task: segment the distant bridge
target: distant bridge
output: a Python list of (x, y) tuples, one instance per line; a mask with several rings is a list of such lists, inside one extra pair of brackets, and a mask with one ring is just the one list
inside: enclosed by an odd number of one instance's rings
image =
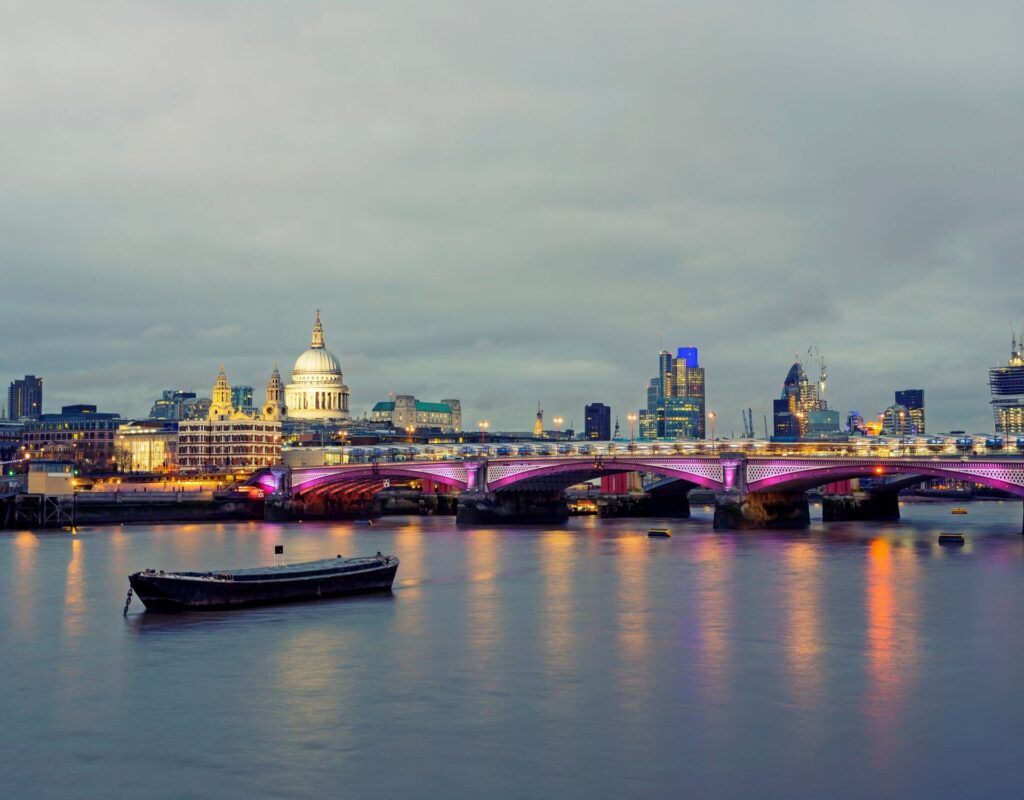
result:
[(716, 491), (717, 495), (741, 496), (743, 505), (771, 495), (777, 506), (781, 495), (802, 496), (808, 489), (857, 478), (900, 477), (897, 487), (934, 477), (980, 484), (1024, 498), (1024, 457), (827, 457), (821, 456), (749, 457), (742, 453), (723, 451), (713, 456), (667, 455), (575, 455), (517, 458), (469, 458), (462, 460), (415, 460), (329, 466), (266, 469), (254, 474), (249, 483), (277, 496), (303, 501), (370, 495), (397, 482), (424, 481), (447, 486), (479, 504), (485, 496), (495, 501), (512, 494), (559, 495), (570, 486), (600, 477), (631, 472), (647, 473)]

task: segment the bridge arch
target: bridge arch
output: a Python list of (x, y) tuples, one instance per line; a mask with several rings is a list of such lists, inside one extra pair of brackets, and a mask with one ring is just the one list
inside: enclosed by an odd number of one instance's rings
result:
[(490, 462), (487, 472), (487, 488), (491, 491), (531, 489), (539, 485), (546, 485), (550, 488), (565, 488), (571, 485), (603, 476), (632, 472), (646, 472), (680, 480), (713, 489), (722, 489), (722, 466), (718, 459), (669, 459), (630, 457), (592, 457), (569, 460)]
[(393, 478), (419, 480), (427, 479), (462, 490), (466, 489), (465, 466), (451, 464), (445, 465), (421, 464), (388, 463), (339, 467), (307, 468), (300, 468), (293, 471), (292, 480), (292, 496), (301, 497), (315, 492), (320, 493), (326, 488), (351, 483), (380, 483), (380, 488), (384, 488), (383, 481)]
[(1024, 465), (1020, 462), (995, 462), (925, 461), (912, 460), (805, 462), (790, 460), (747, 464), (747, 487), (749, 491), (779, 490), (802, 491), (833, 482), (857, 478), (905, 475), (921, 476), (921, 480), (934, 477), (977, 483), (1024, 498)]

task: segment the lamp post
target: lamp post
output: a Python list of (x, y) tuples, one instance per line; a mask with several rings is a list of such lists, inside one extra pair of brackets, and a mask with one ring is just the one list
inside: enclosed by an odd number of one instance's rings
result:
[(560, 416), (555, 416), (553, 419), (556, 429), (556, 442), (560, 440), (560, 427), (563, 420)]
[(711, 411), (707, 414), (710, 421), (711, 429), (711, 445), (713, 451), (715, 448), (715, 419), (716, 415), (714, 411)]
[(486, 444), (486, 433), (489, 426), (489, 420), (481, 420), (477, 423), (481, 433), (481, 444)]
[(627, 414), (627, 419), (630, 424), (630, 443), (629, 448), (631, 452), (634, 448), (634, 424), (637, 418), (637, 414), (631, 412)]
[(408, 444), (412, 445), (412, 438), (415, 428), (413, 425), (409, 425), (405, 428), (407, 435), (407, 440)]

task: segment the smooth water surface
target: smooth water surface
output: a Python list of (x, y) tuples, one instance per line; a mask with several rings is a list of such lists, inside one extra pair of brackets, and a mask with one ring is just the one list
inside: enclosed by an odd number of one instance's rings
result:
[[(706, 508), (687, 521), (575, 519), (563, 528), (456, 529), (451, 518), (386, 518), (373, 528), (343, 523), (194, 525), (94, 528), (71, 534), (0, 532), (0, 797), (262, 798), (318, 797), (789, 798), (1020, 797), (1024, 701), (1024, 551), (1020, 503), (972, 503), (968, 517), (950, 517), (948, 504), (907, 504), (902, 523), (815, 524), (806, 533), (713, 532)], [(209, 569), (270, 563), (274, 544), (284, 544), (288, 561), (392, 551), (402, 559), (394, 594), (243, 611), (172, 616), (145, 614), (137, 600), (122, 618), (128, 573), (141, 568)], [(938, 530), (964, 530), (969, 544), (957, 550), (936, 544)], [(661, 523), (674, 529), (670, 540), (647, 539), (646, 528)]]

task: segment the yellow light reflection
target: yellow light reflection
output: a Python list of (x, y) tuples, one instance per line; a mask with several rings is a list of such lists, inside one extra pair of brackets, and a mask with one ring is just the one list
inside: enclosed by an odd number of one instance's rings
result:
[(39, 541), (36, 535), (30, 532), (21, 532), (14, 538), (13, 569), (11, 580), (16, 601), (13, 605), (13, 627), (21, 634), (31, 637), (35, 632), (35, 617), (37, 597), (36, 580), (36, 566), (38, 555)]
[(866, 661), (868, 692), (867, 707), (879, 733), (895, 730), (896, 723), (903, 712), (909, 681), (914, 672), (919, 655), (917, 557), (909, 546), (895, 548), (887, 539), (878, 538), (869, 545), (866, 569), (866, 614), (867, 620), (866, 643)]
[(786, 626), (785, 643), (787, 662), (787, 680), (793, 702), (799, 707), (806, 709), (818, 709), (822, 708), (821, 695), (824, 687), (822, 658), (823, 650), (820, 610), (821, 596), (819, 553), (812, 541), (789, 542), (785, 555), (789, 572), (785, 589), (784, 606)]
[(697, 604), (697, 615), (700, 622), (698, 633), (700, 644), (700, 668), (706, 696), (713, 705), (720, 707), (729, 701), (729, 687), (731, 668), (730, 640), (731, 636), (732, 601), (729, 583), (732, 571), (733, 545), (731, 540), (717, 537), (702, 538), (697, 548), (700, 564), (695, 581), (698, 587)]
[(84, 629), (86, 617), (85, 598), (85, 589), (83, 567), (83, 557), (84, 545), (82, 540), (77, 537), (71, 537), (70, 541), (71, 557), (68, 564), (67, 570), (65, 592), (65, 606), (63, 616), (65, 636), (73, 639), (81, 635)]
[(635, 709), (643, 706), (649, 700), (652, 684), (648, 655), (650, 647), (649, 592), (651, 583), (648, 572), (648, 558), (650, 554), (650, 543), (645, 535), (626, 535), (619, 539), (615, 565), (618, 571), (618, 590), (616, 600), (616, 617), (618, 650), (621, 661), (621, 673), (619, 682), (623, 689), (628, 707)]
[(573, 582), (575, 563), (573, 555), (574, 535), (566, 531), (549, 531), (544, 533), (541, 543), (541, 555), (543, 566), (544, 590), (544, 607), (543, 638), (546, 664), (549, 670), (560, 673), (568, 673), (574, 668), (575, 659), (576, 634), (572, 624), (574, 597), (574, 587)]

